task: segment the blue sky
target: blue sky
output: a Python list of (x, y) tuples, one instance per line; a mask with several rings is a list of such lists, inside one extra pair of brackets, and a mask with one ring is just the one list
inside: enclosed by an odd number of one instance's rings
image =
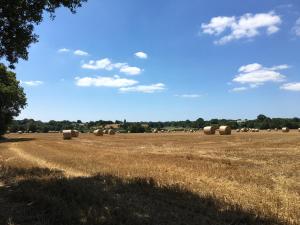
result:
[(59, 120), (81, 120), (85, 121), (101, 119), (139, 121), (193, 120), (201, 117), (206, 119), (217, 118), (254, 118), (261, 113), (274, 117), (300, 117), (300, 1), (258, 0), (229, 0), (225, 1), (213, 0), (192, 0), (188, 1), (178, 0), (151, 1), (143, 0), (89, 0), (75, 15), (64, 9), (58, 9), (54, 22), (45, 14), (45, 20), (34, 30), (39, 36), (39, 43), (33, 44), (29, 50), (29, 61), (21, 61), (16, 67), (17, 78), (21, 80), (28, 97), (28, 106), (18, 118), (32, 118), (45, 121), (52, 119)]

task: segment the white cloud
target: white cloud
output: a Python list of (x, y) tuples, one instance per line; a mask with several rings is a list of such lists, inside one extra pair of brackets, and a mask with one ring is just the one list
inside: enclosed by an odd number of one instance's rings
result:
[(240, 92), (248, 90), (248, 88), (246, 87), (237, 87), (232, 89), (231, 88), (230, 92)]
[(20, 81), (21, 84), (28, 86), (38, 86), (43, 84), (43, 81), (39, 81), (38, 80), (34, 81)]
[(142, 70), (141, 69), (137, 67), (133, 67), (126, 65), (122, 66), (121, 65), (120, 72), (124, 73), (128, 75), (138, 75), (140, 74)]
[(135, 92), (150, 93), (159, 92), (165, 90), (165, 85), (162, 83), (156, 83), (158, 84), (146, 85), (141, 85), (130, 87), (125, 87), (118, 89), (122, 92)]
[(290, 66), (286, 64), (285, 64), (274, 66), (270, 68), (263, 68), (263, 66), (262, 65), (257, 63), (252, 63), (254, 64), (250, 64), (243, 66), (242, 65), (239, 69), (239, 72), (242, 72), (247, 73), (259, 70), (266, 69), (272, 71), (280, 70), (284, 70), (290, 68)]
[(135, 56), (142, 59), (147, 59), (148, 57), (148, 55), (146, 53), (142, 52), (137, 52), (136, 51)]
[(107, 70), (111, 70), (113, 69), (113, 65), (111, 61), (109, 60), (111, 59), (105, 58), (104, 59), (96, 60), (98, 61), (90, 60), (89, 62), (82, 65), (82, 68), (87, 69), (96, 70), (103, 69)]
[(202, 24), (203, 33), (209, 34), (212, 35), (218, 35), (225, 31), (226, 29), (231, 27), (236, 21), (236, 18), (234, 17), (223, 17), (217, 16), (219, 17), (213, 17), (210, 22), (211, 23), (206, 24)]
[(203, 33), (216, 36), (219, 36), (226, 31), (229, 30), (229, 34), (224, 36), (219, 39), (215, 41), (215, 44), (225, 44), (231, 41), (245, 38), (246, 39), (252, 38), (261, 34), (261, 30), (265, 29), (265, 32), (270, 35), (279, 31), (279, 26), (282, 22), (280, 16), (277, 15), (272, 11), (268, 13), (253, 14), (249, 13), (245, 14), (238, 18), (234, 16), (230, 17), (215, 17), (211, 19), (209, 23), (205, 24), (204, 22), (201, 26)]
[(91, 60), (87, 63), (82, 64), (82, 68), (86, 69), (97, 70), (103, 69), (108, 70), (119, 69), (120, 72), (129, 75), (139, 75), (142, 71), (140, 68), (136, 67), (129, 66), (127, 63), (112, 63), (112, 61), (110, 59), (106, 58), (98, 60), (97, 61)]
[(262, 68), (262, 65), (261, 65), (257, 63), (252, 63), (254, 64), (250, 64), (243, 66), (241, 66), (238, 71), (241, 72), (247, 73), (252, 72), (258, 70)]
[(284, 70), (290, 68), (290, 66), (286, 64), (281, 64), (283, 65), (274, 66), (269, 69), (274, 71), (278, 70)]
[(83, 56), (85, 56), (90, 55), (86, 52), (81, 50), (75, 50), (74, 53), (74, 55)]
[(116, 63), (111, 65), (114, 66), (112, 67), (119, 69), (125, 67), (123, 66), (128, 66), (128, 64), (126, 63)]
[(58, 50), (59, 53), (68, 52), (70, 52), (70, 49), (64, 48), (62, 48)]
[(175, 95), (175, 96), (185, 98), (197, 98), (202, 97), (202, 95), (196, 94), (183, 94), (179, 95)]
[(293, 28), (292, 29), (293, 32), (298, 36), (300, 36), (300, 18), (298, 18)]
[(257, 87), (258, 85), (262, 85), (267, 82), (281, 82), (285, 80), (286, 76), (280, 73), (279, 70), (281, 70), (289, 68), (289, 66), (285, 64), (271, 67), (271, 68), (264, 67), (260, 64), (256, 63), (252, 63), (254, 64), (244, 65), (246, 66), (241, 66), (238, 71), (240, 73), (232, 80), (235, 82), (243, 84), (249, 84), (253, 89), (253, 87)]
[(114, 77), (100, 77), (102, 76), (94, 77), (85, 77), (81, 78), (79, 77), (75, 77), (76, 83), (77, 86), (88, 87), (92, 86), (99, 87), (110, 87), (117, 88), (126, 87), (134, 85), (138, 83), (138, 81), (130, 79), (122, 78), (118, 77), (120, 76), (115, 75)]
[(300, 91), (300, 82), (296, 83), (297, 82), (293, 83), (288, 83), (284, 84), (279, 88), (283, 90), (294, 91)]

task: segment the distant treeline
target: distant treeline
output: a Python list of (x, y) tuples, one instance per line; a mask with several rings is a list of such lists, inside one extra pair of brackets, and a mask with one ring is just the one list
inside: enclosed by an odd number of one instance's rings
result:
[(88, 132), (93, 130), (97, 128), (105, 127), (106, 125), (117, 124), (121, 125), (117, 129), (124, 132), (129, 131), (133, 133), (149, 132), (153, 129), (166, 129), (170, 130), (189, 129), (198, 129), (207, 126), (211, 125), (217, 127), (221, 125), (227, 125), (234, 129), (243, 128), (241, 127), (264, 129), (271, 129), (278, 128), (287, 127), (291, 129), (296, 129), (300, 127), (300, 118), (270, 118), (264, 115), (259, 115), (256, 119), (252, 120), (237, 120), (217, 119), (213, 119), (206, 121), (204, 119), (200, 118), (194, 121), (187, 120), (183, 121), (154, 122), (127, 122), (126, 120), (122, 121), (103, 121), (105, 120), (93, 121), (84, 123), (80, 120), (74, 121), (56, 121), (52, 120), (48, 122), (36, 121), (32, 119), (14, 120), (9, 127), (9, 131), (12, 132), (22, 131), (25, 132), (39, 132), (60, 131), (66, 129), (76, 129), (82, 132)]

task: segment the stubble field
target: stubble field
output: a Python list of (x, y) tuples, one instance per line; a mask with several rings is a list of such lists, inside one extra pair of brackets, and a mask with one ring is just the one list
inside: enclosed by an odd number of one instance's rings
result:
[(274, 132), (244, 133), (234, 133), (230, 136), (208, 135), (201, 133), (133, 134), (119, 134), (112, 136), (97, 137), (91, 134), (83, 134), (71, 140), (62, 140), (61, 134), (11, 134), (6, 136), (7, 139), (0, 142), (0, 207), (0, 224), (125, 224), (129, 225), (144, 224), (162, 225), (175, 224), (300, 224), (300, 132), (293, 131), (289, 133)]

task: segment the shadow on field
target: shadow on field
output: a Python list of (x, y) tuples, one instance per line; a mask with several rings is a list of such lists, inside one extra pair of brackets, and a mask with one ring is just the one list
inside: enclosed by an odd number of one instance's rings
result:
[(0, 143), (4, 143), (15, 142), (21, 142), (32, 141), (36, 139), (34, 138), (2, 138), (4, 137), (0, 138)]
[(168, 186), (160, 187), (151, 179), (123, 179), (108, 175), (98, 175), (91, 177), (68, 178), (64, 177), (61, 171), (52, 171), (48, 169), (35, 168), (31, 169), (1, 168), (0, 178), (10, 185), (5, 187), (0, 187), (0, 205), (5, 206), (0, 208), (0, 224), (19, 224), (42, 225), (57, 224), (80, 225), (84, 224), (91, 225), (95, 224), (112, 225), (174, 225), (241, 224), (284, 224), (272, 219), (260, 218), (253, 214), (243, 211), (238, 206), (227, 205), (211, 197), (202, 197), (176, 186)]

